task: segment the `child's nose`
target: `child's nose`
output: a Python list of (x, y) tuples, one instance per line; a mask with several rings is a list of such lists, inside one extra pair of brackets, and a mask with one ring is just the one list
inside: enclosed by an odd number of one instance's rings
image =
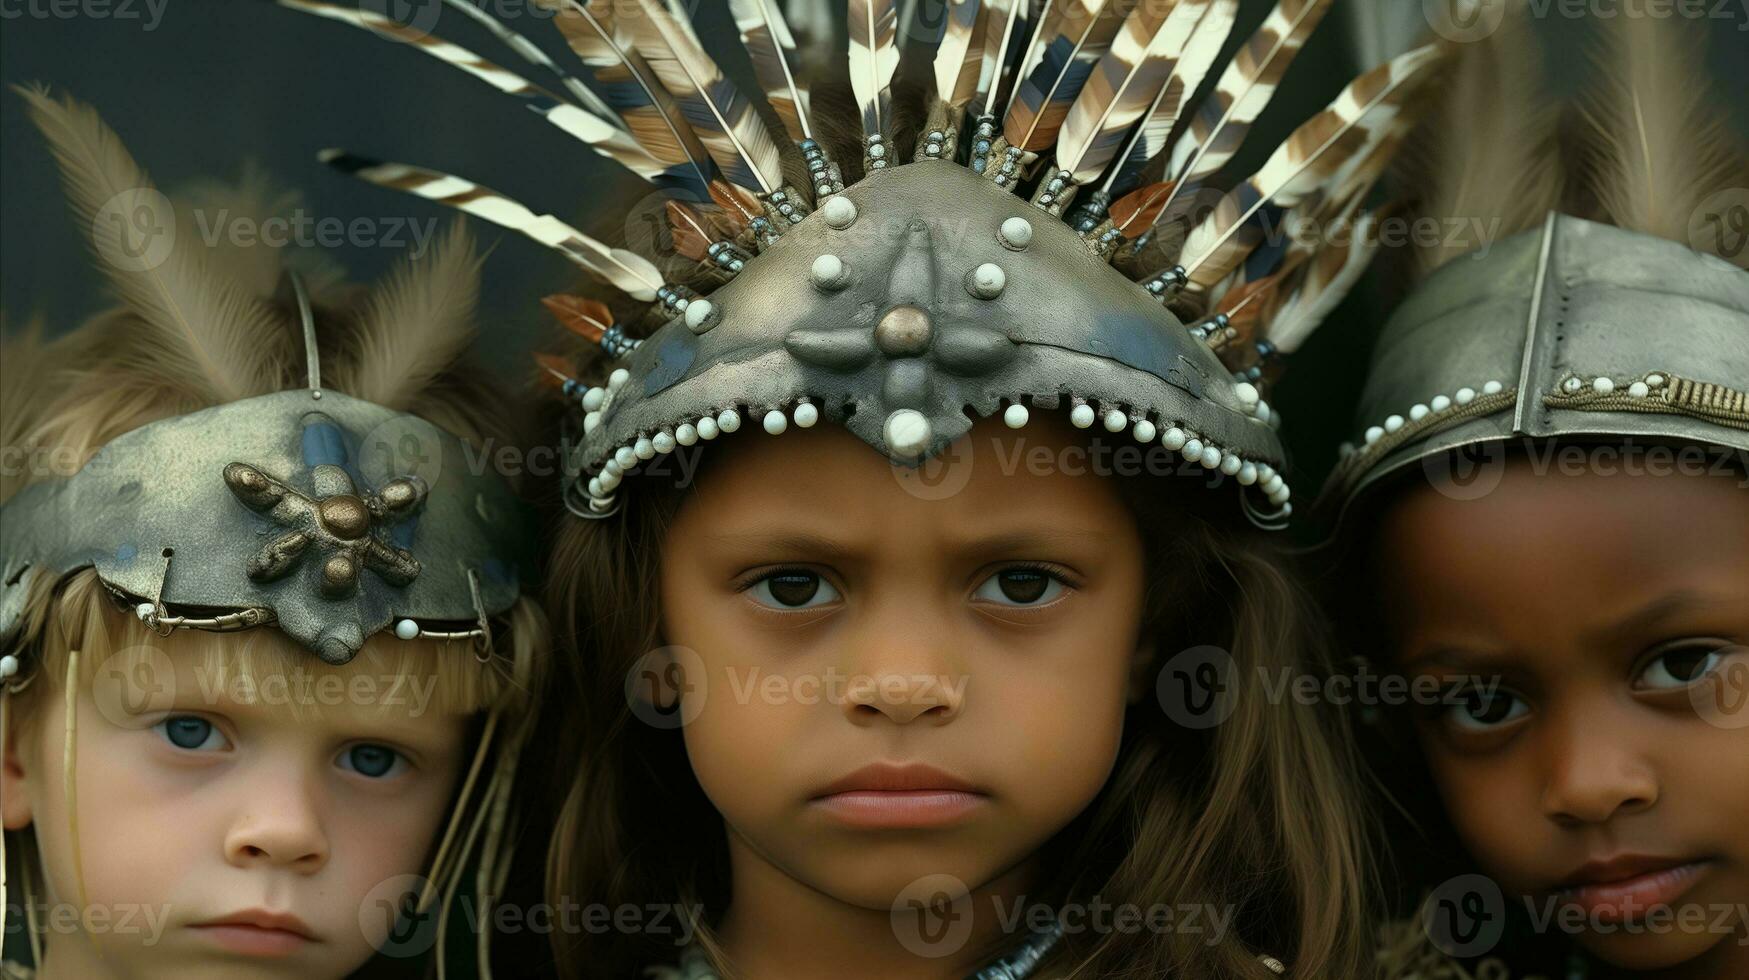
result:
[(278, 792), (269, 791), (253, 793), (235, 818), (224, 843), (226, 860), (238, 867), (284, 868), (307, 874), (320, 870), (329, 858), (330, 849), (319, 813), (310, 792), (298, 781), (291, 786), (280, 787)]
[(1568, 709), (1548, 718), (1548, 733), (1543, 742), (1546, 778), (1543, 797), (1543, 809), (1550, 818), (1561, 824), (1601, 824), (1620, 814), (1633, 813), (1653, 806), (1659, 797), (1660, 787), (1653, 763), (1639, 749), (1644, 737), (1634, 731), (1630, 719), (1612, 719), (1606, 706), (1592, 705), (1583, 710)]
[(854, 635), (846, 638), (849, 654), (847, 666), (855, 679), (847, 689), (843, 707), (853, 722), (868, 722), (882, 717), (902, 725), (921, 720), (943, 723), (963, 710), (965, 665), (950, 617), (913, 605), (898, 616), (874, 615), (859, 624)]

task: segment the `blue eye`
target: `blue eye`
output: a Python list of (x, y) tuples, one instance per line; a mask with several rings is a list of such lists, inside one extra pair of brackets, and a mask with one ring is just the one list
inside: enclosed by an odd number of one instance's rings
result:
[(198, 716), (172, 716), (156, 724), (153, 728), (172, 745), (185, 750), (217, 751), (228, 747), (228, 742), (211, 722)]
[(337, 761), (341, 768), (370, 778), (377, 779), (400, 773), (406, 768), (406, 759), (399, 752), (381, 745), (362, 743), (350, 747), (343, 751)]

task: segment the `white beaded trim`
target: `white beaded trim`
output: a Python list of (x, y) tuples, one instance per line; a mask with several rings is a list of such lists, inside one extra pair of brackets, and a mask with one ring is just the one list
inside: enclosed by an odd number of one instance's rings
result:
[[(1113, 406), (1099, 411), (1082, 396), (1069, 397), (1069, 420), (1075, 428), (1091, 429), (1097, 421), (1105, 431), (1115, 434), (1127, 431), (1141, 445), (1156, 443), (1205, 469), (1235, 478), (1241, 487), (1256, 486), (1282, 518), (1291, 513), (1291, 489), (1279, 473), (1268, 463), (1248, 460), (1177, 424), (1167, 425)], [(703, 440), (713, 440), (719, 433), (736, 431), (741, 425), (741, 410), (733, 407), (642, 437), (616, 448), (586, 485), (592, 512), (605, 514), (613, 510), (616, 488), (639, 462)], [(781, 408), (749, 409), (749, 416), (758, 418), (764, 431), (775, 436), (786, 431), (791, 423), (800, 429), (814, 426), (820, 418), (819, 408), (804, 395), (786, 412)], [(1033, 417), (1028, 406), (1017, 400), (1007, 403), (998, 414), (1009, 429), (1023, 429)]]
[(1467, 386), (1459, 389), (1451, 396), (1440, 394), (1423, 403), (1417, 403), (1408, 410), (1407, 416), (1394, 414), (1384, 419), (1381, 424), (1368, 427), (1363, 433), (1360, 445), (1344, 441), (1338, 453), (1344, 459), (1378, 442), (1386, 436), (1399, 432), (1412, 423), (1421, 423), (1472, 403), (1478, 395), (1495, 395), (1505, 390), (1504, 385), (1498, 380), (1489, 380), (1482, 385), (1480, 392)]

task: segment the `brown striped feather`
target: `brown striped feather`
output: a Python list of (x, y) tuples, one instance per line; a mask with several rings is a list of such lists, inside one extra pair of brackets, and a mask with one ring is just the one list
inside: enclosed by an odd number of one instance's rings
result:
[(756, 77), (765, 93), (766, 99), (778, 116), (790, 138), (797, 142), (813, 137), (809, 116), (809, 91), (799, 79), (795, 42), (775, 0), (729, 0), (741, 41), (750, 56)]

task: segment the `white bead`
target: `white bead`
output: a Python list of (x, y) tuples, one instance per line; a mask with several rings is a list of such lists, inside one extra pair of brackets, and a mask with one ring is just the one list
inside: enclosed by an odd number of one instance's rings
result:
[(688, 303), (683, 314), (684, 321), (689, 329), (696, 333), (700, 332), (714, 312), (714, 305), (707, 300), (697, 299)]
[(899, 409), (890, 414), (885, 422), (883, 433), (889, 448), (903, 456), (914, 457), (920, 454), (927, 446), (932, 435), (932, 428), (927, 418), (921, 413), (912, 409)]
[(1273, 411), (1267, 402), (1263, 401), (1259, 401), (1252, 411), (1253, 416), (1266, 424), (1272, 421)]
[(1271, 502), (1278, 505), (1286, 503), (1291, 498), (1291, 487), (1283, 482), (1277, 489), (1269, 494)]
[(1408, 416), (1411, 421), (1419, 421), (1430, 414), (1430, 410), (1428, 406), (1423, 404), (1418, 404), (1412, 407)]
[(666, 431), (657, 433), (651, 440), (656, 453), (665, 454), (672, 452), (677, 444), (675, 437)]
[(999, 239), (1002, 244), (1010, 249), (1017, 250), (1025, 249), (1033, 238), (1033, 226), (1024, 218), (1016, 216), (1004, 220), (999, 227)]
[(767, 412), (763, 417), (762, 424), (765, 431), (773, 435), (781, 434), (787, 429), (788, 423), (787, 417), (779, 410), (774, 409)]
[(828, 253), (816, 257), (811, 266), (810, 275), (814, 285), (822, 289), (834, 290), (844, 286), (845, 265), (838, 256)]
[(609, 391), (616, 391), (624, 385), (629, 379), (629, 371), (624, 368), (617, 368), (609, 376), (607, 387)]
[(633, 445), (633, 452), (638, 459), (648, 460), (654, 457), (656, 453), (653, 443), (649, 438), (640, 436), (636, 440)]
[(1005, 288), (1006, 278), (1004, 270), (994, 263), (983, 263), (972, 270), (966, 281), (967, 288), (973, 295), (985, 299), (993, 299), (1000, 295)]
[(1272, 495), (1279, 491), (1284, 485), (1284, 482), (1279, 474), (1272, 474), (1260, 484), (1260, 489), (1266, 494)]
[(1259, 479), (1265, 481), (1276, 475), (1277, 473), (1273, 466), (1266, 463), (1258, 463), (1258, 469)]
[(1255, 386), (1247, 382), (1241, 382), (1235, 386), (1235, 392), (1241, 402), (1247, 406), (1255, 406), (1260, 400), (1260, 394)]
[(1230, 452), (1225, 452), (1222, 457), (1219, 469), (1225, 475), (1232, 476), (1237, 474), (1242, 468), (1242, 458)]
[(1084, 429), (1090, 427), (1095, 420), (1096, 414), (1092, 406), (1082, 403), (1073, 407), (1070, 415), (1070, 419), (1073, 426)]
[(690, 423), (683, 423), (676, 427), (675, 440), (679, 446), (692, 446), (698, 441), (699, 435), (695, 426)]
[[(819, 410), (817, 406), (811, 403), (800, 403), (793, 408), (792, 413), (793, 420), (799, 428), (808, 428), (816, 424), (819, 418)], [(834, 201), (842, 198), (833, 198)]]
[(1450, 397), (1442, 394), (1433, 398), (1431, 401), (1430, 406), (1433, 412), (1443, 412), (1450, 408), (1452, 401)]
[(719, 430), (725, 433), (732, 433), (738, 430), (741, 424), (741, 417), (736, 409), (727, 409), (719, 414), (717, 421)]
[(835, 196), (830, 198), (822, 208), (823, 217), (827, 224), (836, 229), (844, 229), (853, 224), (858, 215), (857, 209), (853, 202), (842, 196)]
[(1613, 392), (1615, 386), (1613, 380), (1607, 377), (1599, 377), (1593, 380), (1592, 386), (1593, 390), (1599, 394), (1608, 394)]
[(1238, 482), (1242, 485), (1248, 486), (1254, 484), (1258, 477), (1256, 465), (1250, 462), (1244, 462), (1241, 466), (1237, 475)]
[(1103, 424), (1105, 429), (1110, 432), (1118, 432), (1124, 429), (1128, 424), (1128, 419), (1123, 412), (1116, 410), (1110, 410), (1103, 416)]
[(1213, 469), (1220, 465), (1221, 459), (1221, 452), (1218, 447), (1211, 445), (1206, 445), (1200, 455), (1199, 462), (1205, 469)]
[(1399, 415), (1392, 415), (1387, 417), (1384, 423), (1384, 428), (1387, 433), (1394, 433), (1402, 429), (1405, 423), (1405, 419)]
[(1458, 405), (1466, 405), (1473, 401), (1476, 396), (1474, 389), (1466, 387), (1459, 389), (1455, 395), (1455, 400)]
[(622, 446), (615, 450), (615, 459), (623, 470), (632, 470), (636, 465), (638, 458), (631, 446)]
[(1192, 461), (1199, 461), (1205, 448), (1200, 439), (1192, 438), (1186, 442), (1184, 446), (1180, 452), (1184, 459)]
[(1649, 394), (1650, 390), (1648, 385), (1642, 381), (1636, 381), (1629, 386), (1628, 393), (1630, 397), (1639, 398), (1644, 398)]
[(586, 485), (589, 496), (594, 497), (600, 497), (604, 493), (601, 482), (599, 477), (591, 477)]
[(1654, 373), (1647, 376), (1645, 380), (1649, 387), (1658, 387), (1664, 384), (1666, 378), (1661, 374)]
[(1143, 443), (1152, 442), (1157, 433), (1157, 426), (1146, 418), (1136, 422), (1131, 432), (1136, 440)]
[(1561, 386), (1563, 391), (1569, 394), (1576, 394), (1584, 388), (1584, 383), (1578, 376), (1570, 376), (1563, 380)]
[(1281, 506), (1281, 516), (1285, 517), (1290, 516), (1293, 512), (1293, 504), (1284, 502)]
[(1385, 432), (1383, 428), (1378, 426), (1372, 426), (1367, 429), (1364, 434), (1364, 439), (1367, 445), (1371, 445), (1377, 442), (1384, 436)]
[(610, 473), (604, 471), (598, 478), (603, 495), (611, 493), (621, 482), (623, 478), (621, 474), (617, 472)]
[(599, 425), (601, 420), (601, 413), (598, 411), (590, 411), (585, 414), (584, 421), (584, 429), (585, 435), (591, 435)]
[(18, 674), (19, 664), (18, 658), (14, 655), (9, 654), (0, 658), (0, 681)]
[(1187, 434), (1179, 428), (1174, 426), (1166, 430), (1161, 440), (1161, 444), (1169, 450), (1176, 451), (1182, 449), (1186, 444), (1188, 440)]
[(697, 421), (697, 431), (700, 438), (707, 441), (714, 439), (719, 434), (720, 428), (715, 418), (708, 416), (704, 416)]
[(420, 629), (416, 622), (405, 617), (395, 624), (395, 635), (402, 640), (414, 640), (419, 635)]
[(1029, 412), (1026, 406), (1019, 404), (1012, 404), (1005, 409), (1003, 416), (1005, 424), (1012, 429), (1018, 429), (1024, 427), (1029, 419)]
[(1484, 384), (1482, 391), (1487, 395), (1497, 394), (1503, 390), (1503, 385), (1498, 381), (1490, 380)]
[(603, 465), (602, 473), (617, 476), (625, 471), (617, 459), (610, 457)]
[(604, 401), (607, 393), (606, 389), (602, 387), (590, 387), (582, 398), (582, 405), (586, 411), (593, 411), (599, 409)]

